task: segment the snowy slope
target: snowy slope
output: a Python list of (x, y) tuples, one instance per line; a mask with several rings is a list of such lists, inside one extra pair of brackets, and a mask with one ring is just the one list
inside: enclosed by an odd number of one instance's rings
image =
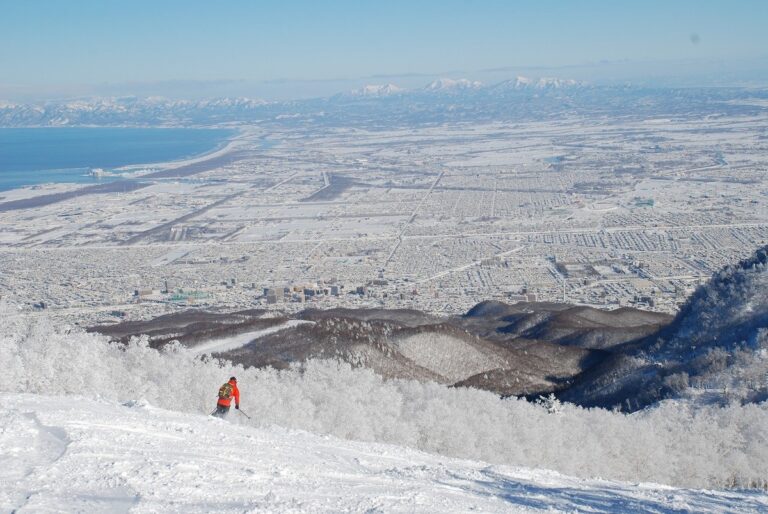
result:
[(283, 324), (260, 330), (248, 332), (229, 337), (204, 342), (193, 347), (192, 352), (199, 354), (209, 354), (225, 352), (242, 347), (254, 340), (267, 335), (276, 333), (289, 328), (312, 323), (312, 322), (301, 320), (289, 320)]
[(401, 354), (416, 364), (446, 378), (449, 383), (455, 383), (466, 379), (474, 375), (490, 370), (502, 368), (508, 363), (501, 357), (500, 353), (454, 336), (440, 333), (419, 333), (396, 340), (395, 345)]
[(163, 410), (139, 402), (119, 403), (75, 397), (55, 397), (26, 394), (1, 394), (0, 407), (0, 511), (5, 512), (304, 512), (499, 512), (561, 511), (616, 512), (640, 511), (753, 512), (768, 509), (768, 496), (759, 493), (695, 491), (653, 485), (577, 479), (551, 472), (440, 457), (390, 445), (352, 442), (274, 427), (260, 429), (235, 424), (241, 419), (234, 412), (228, 422), (205, 416)]

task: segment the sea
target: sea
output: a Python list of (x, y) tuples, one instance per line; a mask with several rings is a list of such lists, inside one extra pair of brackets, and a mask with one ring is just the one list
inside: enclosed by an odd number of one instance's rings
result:
[[(120, 179), (118, 168), (187, 159), (213, 151), (222, 146), (236, 133), (232, 130), (221, 129), (150, 128), (0, 128), (0, 191), (50, 182), (91, 183)], [(103, 169), (106, 173), (100, 177), (90, 175), (91, 169)]]

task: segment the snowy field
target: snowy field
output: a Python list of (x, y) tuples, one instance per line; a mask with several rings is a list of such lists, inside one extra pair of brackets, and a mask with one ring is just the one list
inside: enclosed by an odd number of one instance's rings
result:
[(278, 427), (256, 428), (236, 424), (242, 418), (233, 412), (228, 420), (164, 410), (138, 402), (119, 403), (80, 397), (59, 397), (24, 394), (1, 394), (0, 399), (0, 512), (186, 512), (536, 512), (755, 512), (768, 509), (768, 497), (757, 493), (684, 490), (665, 486), (572, 478), (549, 471), (490, 465), (480, 462), (447, 458), (391, 445), (351, 442)]

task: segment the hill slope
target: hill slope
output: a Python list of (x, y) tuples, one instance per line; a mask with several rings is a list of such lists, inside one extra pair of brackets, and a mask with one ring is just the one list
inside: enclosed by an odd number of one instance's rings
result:
[(651, 335), (625, 344), (611, 357), (578, 378), (575, 385), (562, 394), (563, 399), (586, 405), (607, 406), (618, 404), (634, 410), (664, 398), (697, 396), (725, 403), (732, 401), (759, 402), (768, 398), (768, 297), (765, 293), (768, 283), (768, 247), (763, 247), (741, 262), (724, 268), (696, 290), (672, 322)]
[(358, 367), (368, 368), (386, 378), (414, 379), (449, 385), (478, 387), (504, 396), (521, 395), (536, 396), (562, 390), (577, 376), (604, 360), (612, 348), (655, 332), (672, 318), (666, 315), (630, 309), (621, 309), (609, 312), (560, 304), (482, 302), (464, 316), (443, 318), (412, 310), (362, 309), (309, 309), (297, 314), (266, 318), (257, 310), (228, 313), (216, 313), (188, 311), (159, 317), (148, 321), (131, 321), (88, 329), (125, 343), (133, 336), (148, 335), (152, 346), (160, 348), (174, 340), (197, 352), (206, 352), (244, 366), (286, 368), (315, 359), (339, 359)]

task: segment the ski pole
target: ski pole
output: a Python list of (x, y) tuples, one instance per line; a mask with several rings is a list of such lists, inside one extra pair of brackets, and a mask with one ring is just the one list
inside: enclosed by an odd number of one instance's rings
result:
[(251, 419), (251, 417), (242, 411), (243, 410), (237, 409), (238, 411), (239, 412), (244, 415), (247, 419)]

